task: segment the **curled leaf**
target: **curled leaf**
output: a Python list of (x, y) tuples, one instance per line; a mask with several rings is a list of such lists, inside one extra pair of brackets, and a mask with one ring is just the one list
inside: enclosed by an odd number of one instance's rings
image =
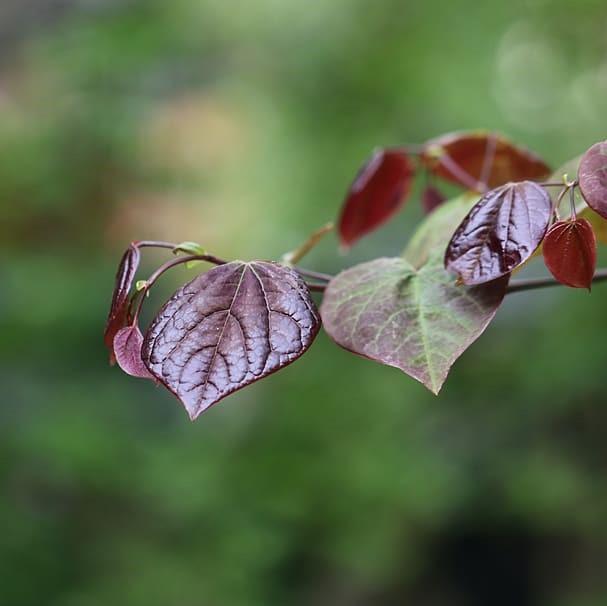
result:
[(427, 185), (424, 189), (421, 196), (422, 202), (422, 207), (425, 214), (429, 214), (443, 203), (447, 198), (435, 187), (431, 185)]
[(573, 287), (590, 289), (596, 266), (596, 241), (592, 226), (588, 220), (578, 218), (577, 220), (559, 221), (550, 228), (543, 241), (543, 253), (545, 264), (554, 277), (562, 284)]
[(435, 394), (439, 392), (454, 362), (484, 330), (493, 317), (504, 296), (508, 278), (502, 278), (494, 282), (471, 288), (455, 286), (453, 279), (444, 269), (439, 255), (435, 255), (424, 265), (417, 270), (404, 258), (382, 258), (353, 267), (337, 275), (328, 285), (321, 308), (321, 314), (325, 330), (336, 343), (347, 350), (383, 364), (396, 367), (422, 383)]
[(116, 276), (113, 294), (104, 334), (104, 341), (107, 347), (110, 351), (110, 362), (113, 363), (115, 359), (113, 351), (114, 339), (117, 332), (128, 324), (129, 320), (128, 316), (129, 294), (132, 287), (133, 281), (140, 262), (140, 253), (139, 248), (131, 244), (125, 252), (119, 264)]
[(128, 326), (119, 330), (115, 335), (113, 345), (117, 363), (124, 372), (132, 376), (151, 379), (153, 377), (145, 366), (142, 359), (141, 353), (143, 342), (143, 337), (138, 326)]
[(454, 233), (445, 253), (445, 268), (458, 274), (463, 283), (469, 285), (485, 283), (507, 274), (528, 259), (540, 244), (547, 230), (551, 216), (551, 200), (544, 188), (530, 180), (519, 183), (512, 183), (491, 191), (484, 195), (468, 214)]
[(450, 168), (449, 163), (445, 161), (446, 156), (474, 181), (482, 182), (491, 189), (511, 181), (542, 179), (550, 173), (550, 168), (539, 156), (527, 149), (517, 146), (500, 134), (480, 131), (450, 133), (431, 140), (425, 144), (421, 159), (424, 164), (433, 174), (450, 182), (467, 187), (470, 184)]
[(603, 141), (595, 144), (584, 154), (580, 163), (578, 174), (579, 184), (582, 194), (588, 205), (602, 217), (607, 219), (607, 141)]
[(176, 292), (161, 310), (144, 337), (143, 360), (153, 375), (180, 399), (192, 419), (229, 394), (282, 368), (302, 355), (310, 346), (320, 327), (320, 319), (305, 283), (295, 271), (277, 263), (261, 261), (247, 262), (235, 261), (214, 268), (196, 278)]
[(371, 158), (359, 172), (346, 194), (338, 224), (338, 230), (341, 243), (344, 247), (349, 247), (360, 238), (386, 222), (395, 214), (405, 201), (409, 193), (414, 172), (414, 166), (407, 155), (399, 151), (381, 149), (376, 151)]

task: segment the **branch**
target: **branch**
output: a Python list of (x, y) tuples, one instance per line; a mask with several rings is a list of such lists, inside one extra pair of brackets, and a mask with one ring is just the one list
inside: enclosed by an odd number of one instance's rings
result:
[[(537, 278), (516, 280), (510, 283), (507, 289), (507, 294), (529, 290), (562, 285), (561, 283), (552, 278), (549, 277), (545, 278)], [(596, 271), (592, 281), (593, 283), (607, 280), (607, 268), (602, 268)]]

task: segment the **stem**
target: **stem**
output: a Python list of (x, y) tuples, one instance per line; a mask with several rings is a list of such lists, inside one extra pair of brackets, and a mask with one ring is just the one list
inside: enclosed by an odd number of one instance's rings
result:
[(314, 248), (325, 235), (334, 229), (334, 223), (329, 222), (313, 232), (304, 243), (294, 250), (283, 255), (282, 260), (283, 263), (291, 266), (295, 264)]
[(309, 290), (313, 292), (323, 292), (326, 290), (327, 284), (308, 283), (306, 284)]
[(140, 297), (133, 315), (132, 324), (134, 326), (136, 325), (144, 302), (148, 292), (158, 279), (167, 271), (178, 265), (198, 260), (208, 262), (217, 265), (221, 265), (227, 262), (212, 255), (204, 255), (192, 255), (176, 258), (166, 262), (155, 270), (146, 281), (146, 285), (140, 292)]
[[(507, 294), (524, 291), (560, 285), (562, 284), (552, 278), (533, 278), (531, 279), (526, 279), (516, 280), (510, 283), (507, 289)], [(607, 268), (603, 268), (596, 271), (594, 276), (592, 282), (599, 282), (607, 280)]]
[(141, 241), (135, 241), (131, 244), (137, 248), (146, 247), (152, 247), (172, 249), (176, 248), (178, 245), (174, 243), (162, 241), (143, 240)]
[(323, 281), (328, 282), (332, 280), (334, 276), (324, 273), (314, 271), (302, 268), (296, 266), (292, 268), (297, 272), (303, 276)]
[(570, 197), (571, 217), (572, 220), (575, 221), (577, 220), (577, 215), (575, 205), (575, 197), (574, 193), (575, 191), (575, 186), (573, 186), (569, 188)]

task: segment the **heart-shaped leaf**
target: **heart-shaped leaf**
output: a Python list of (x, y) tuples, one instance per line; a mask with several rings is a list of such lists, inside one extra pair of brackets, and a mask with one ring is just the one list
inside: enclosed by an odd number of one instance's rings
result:
[(324, 328), (334, 341), (347, 350), (387, 365), (397, 367), (422, 383), (435, 394), (439, 392), (453, 363), (483, 331), (493, 317), (504, 296), (508, 278), (504, 277), (494, 282), (475, 287), (455, 286), (453, 278), (443, 268), (440, 256), (436, 255), (418, 271), (404, 258), (382, 258), (353, 267), (337, 275), (328, 285), (321, 308)]
[(143, 336), (140, 331), (138, 326), (131, 325), (123, 328), (118, 331), (115, 336), (113, 345), (117, 363), (123, 371), (131, 376), (150, 379), (153, 378), (143, 362), (141, 353), (143, 342)]
[(573, 287), (590, 289), (596, 266), (596, 241), (592, 226), (587, 220), (578, 218), (577, 220), (559, 221), (550, 228), (543, 241), (543, 254), (545, 263), (552, 274), (560, 283)]
[(442, 192), (432, 185), (427, 185), (423, 190), (421, 195), (422, 207), (425, 214), (429, 214), (445, 202), (446, 198), (442, 193)]
[(447, 248), (445, 255), (445, 268), (458, 274), (462, 282), (468, 285), (481, 284), (507, 274), (530, 257), (543, 239), (550, 221), (552, 205), (551, 200), (544, 188), (531, 181), (526, 181), (519, 183), (511, 183), (489, 192), (475, 205), (456, 230)]
[(524, 148), (517, 146), (500, 134), (480, 131), (450, 133), (428, 141), (424, 146), (421, 160), (432, 173), (446, 180), (469, 188), (469, 183), (463, 180), (459, 174), (453, 171), (445, 160), (447, 157), (474, 181), (482, 182), (491, 189), (511, 181), (533, 180), (542, 178), (550, 174), (550, 168), (539, 156)]
[(342, 246), (349, 247), (360, 238), (386, 222), (396, 213), (405, 201), (409, 193), (415, 169), (409, 157), (401, 151), (380, 149), (376, 151), (359, 172), (346, 194), (338, 224), (338, 232)]
[(196, 278), (176, 292), (161, 310), (145, 335), (143, 350), (144, 362), (153, 375), (181, 400), (192, 419), (229, 394), (284, 367), (302, 355), (312, 343), (320, 327), (320, 319), (307, 287), (299, 275), (293, 270), (277, 263), (261, 261), (247, 262), (235, 261), (214, 268)]
[(115, 356), (113, 351), (114, 339), (118, 331), (127, 325), (129, 321), (128, 314), (129, 295), (136, 272), (140, 262), (140, 253), (139, 248), (131, 244), (124, 254), (119, 264), (116, 276), (114, 289), (110, 308), (104, 334), (104, 341), (107, 347), (110, 351), (110, 361), (112, 364), (115, 360)]
[(584, 154), (580, 163), (578, 174), (579, 184), (583, 197), (591, 208), (604, 218), (607, 218), (607, 141), (603, 141), (595, 144)]

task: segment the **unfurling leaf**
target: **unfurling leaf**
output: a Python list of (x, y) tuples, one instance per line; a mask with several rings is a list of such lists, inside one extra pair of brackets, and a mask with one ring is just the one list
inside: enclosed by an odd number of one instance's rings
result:
[(320, 319), (307, 287), (299, 275), (293, 270), (277, 263), (261, 261), (247, 262), (235, 261), (214, 268), (182, 287), (163, 307), (145, 335), (142, 355), (146, 365), (153, 375), (181, 400), (192, 419), (229, 394), (284, 367), (302, 355), (310, 346), (320, 327)]
[(349, 247), (360, 238), (386, 222), (394, 215), (405, 201), (409, 193), (414, 172), (414, 167), (407, 155), (400, 151), (380, 150), (375, 152), (371, 158), (359, 172), (346, 195), (338, 224), (338, 230), (341, 243), (344, 247)]
[(115, 360), (113, 349), (115, 335), (119, 330), (127, 325), (129, 321), (128, 315), (129, 295), (136, 272), (140, 262), (140, 253), (139, 248), (131, 244), (124, 254), (118, 267), (112, 299), (104, 334), (104, 341), (106, 346), (110, 351), (110, 361), (112, 364)]
[(551, 200), (544, 188), (530, 180), (519, 183), (512, 183), (489, 192), (475, 205), (456, 230), (447, 248), (445, 255), (445, 268), (458, 274), (462, 282), (467, 285), (482, 284), (507, 274), (530, 257), (541, 242), (547, 230), (551, 216)]
[(596, 266), (596, 241), (592, 226), (587, 220), (578, 218), (577, 220), (559, 221), (550, 228), (543, 241), (543, 253), (545, 264), (555, 278), (561, 283), (573, 287), (590, 289)]
[(427, 185), (424, 189), (421, 196), (422, 202), (422, 207), (425, 214), (429, 214), (438, 207), (443, 204), (446, 198), (437, 188), (431, 185)]
[(113, 345), (117, 363), (124, 372), (134, 377), (147, 378), (152, 379), (153, 377), (145, 366), (143, 362), (141, 354), (143, 342), (143, 337), (138, 326), (128, 326), (119, 330), (115, 336)]
[(603, 141), (595, 144), (584, 154), (580, 163), (578, 174), (579, 184), (582, 194), (588, 205), (595, 211), (604, 218), (607, 218), (607, 141)]
[(541, 158), (529, 150), (515, 145), (500, 134), (478, 131), (450, 133), (428, 141), (424, 146), (421, 160), (432, 173), (450, 182), (468, 187), (468, 183), (463, 181), (460, 176), (452, 171), (444, 160), (446, 156), (475, 181), (485, 180), (485, 184), (491, 189), (511, 181), (532, 180), (543, 178), (550, 173), (550, 168)]
[(353, 267), (337, 275), (328, 285), (320, 311), (324, 327), (334, 341), (347, 350), (387, 365), (397, 367), (422, 383), (435, 394), (439, 392), (453, 363), (480, 335), (493, 317), (504, 296), (508, 278), (504, 277), (491, 283), (471, 288), (455, 286), (453, 278), (444, 269), (439, 255), (435, 255), (423, 266), (417, 270), (404, 258), (382, 258)]

